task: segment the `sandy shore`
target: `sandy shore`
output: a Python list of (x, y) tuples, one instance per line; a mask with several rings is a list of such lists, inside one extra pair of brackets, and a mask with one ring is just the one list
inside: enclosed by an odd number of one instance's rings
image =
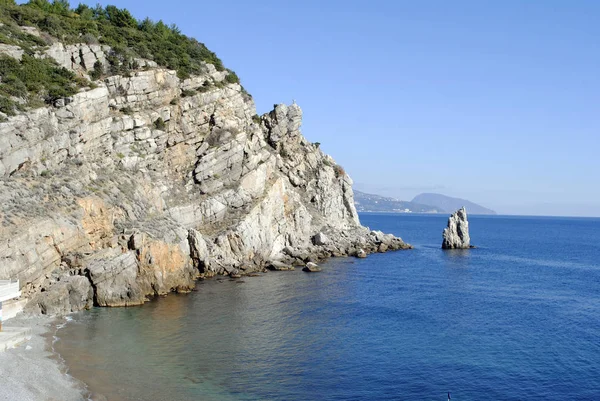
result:
[(5, 401), (78, 401), (86, 399), (84, 386), (64, 372), (66, 370), (57, 357), (51, 350), (51, 340), (57, 319), (42, 317), (18, 317), (5, 323), (4, 327), (27, 327), (31, 328), (32, 339), (16, 348), (0, 354), (0, 400)]

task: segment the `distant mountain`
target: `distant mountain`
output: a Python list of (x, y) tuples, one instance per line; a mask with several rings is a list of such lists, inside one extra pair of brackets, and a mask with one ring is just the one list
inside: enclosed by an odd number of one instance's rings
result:
[(461, 207), (465, 206), (468, 214), (496, 214), (496, 212), (464, 199), (449, 197), (441, 194), (433, 193), (423, 193), (415, 197), (411, 202), (427, 205), (441, 209), (444, 213), (452, 213)]
[(438, 213), (443, 212), (442, 209), (435, 207), (412, 202), (404, 201), (388, 197), (378, 196), (380, 195), (369, 194), (354, 190), (354, 198), (357, 211), (362, 212), (383, 212), (406, 213)]

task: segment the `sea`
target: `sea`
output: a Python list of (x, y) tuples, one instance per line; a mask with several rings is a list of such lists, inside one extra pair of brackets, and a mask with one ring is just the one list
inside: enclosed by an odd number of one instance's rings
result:
[(469, 216), (471, 239), (476, 249), (443, 251), (440, 240), (448, 216), (405, 214), (364, 214), (360, 215), (362, 224), (374, 229), (394, 233), (415, 246), (413, 250), (370, 255), (367, 259), (337, 258), (324, 262), (322, 273), (274, 272), (233, 280), (225, 278), (200, 281), (194, 293), (156, 299), (139, 308), (99, 308), (75, 314), (56, 333), (55, 349), (65, 361), (69, 374), (84, 382), (94, 400), (128, 401), (215, 400), (445, 400), (455, 400), (600, 400), (600, 218)]

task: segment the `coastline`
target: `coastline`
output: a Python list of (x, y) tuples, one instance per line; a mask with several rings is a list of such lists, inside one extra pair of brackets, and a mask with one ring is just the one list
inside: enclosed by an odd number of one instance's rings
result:
[[(2, 325), (6, 328), (10, 327), (29, 328), (31, 332), (31, 338), (17, 346), (0, 354), (0, 400), (37, 401), (101, 401), (106, 399), (102, 394), (91, 391), (86, 383), (70, 375), (69, 368), (59, 352), (54, 349), (54, 342), (60, 339), (56, 335), (58, 330), (70, 321), (69, 314), (62, 316), (34, 315), (21, 314)], [(327, 257), (318, 261), (323, 262), (337, 257)], [(208, 278), (195, 280), (196, 285), (201, 281), (214, 279)], [(131, 308), (144, 307), (146, 303), (139, 305), (132, 305)], [(172, 294), (157, 296), (156, 300)], [(218, 276), (224, 279), (235, 280), (224, 276)], [(277, 273), (267, 269), (264, 273), (268, 272)]]
[(67, 374), (67, 368), (58, 354), (53, 351), (52, 344), (57, 325), (61, 323), (58, 319), (44, 316), (19, 316), (4, 324), (5, 327), (27, 327), (31, 329), (31, 339), (17, 347), (0, 354), (0, 399), (5, 400), (34, 401), (78, 401), (88, 399), (86, 385)]

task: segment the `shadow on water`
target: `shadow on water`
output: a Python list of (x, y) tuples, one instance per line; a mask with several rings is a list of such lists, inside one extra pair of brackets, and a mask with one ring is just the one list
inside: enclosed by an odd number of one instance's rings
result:
[(453, 263), (463, 263), (469, 260), (472, 255), (473, 249), (451, 249), (447, 250), (441, 250), (444, 260)]

